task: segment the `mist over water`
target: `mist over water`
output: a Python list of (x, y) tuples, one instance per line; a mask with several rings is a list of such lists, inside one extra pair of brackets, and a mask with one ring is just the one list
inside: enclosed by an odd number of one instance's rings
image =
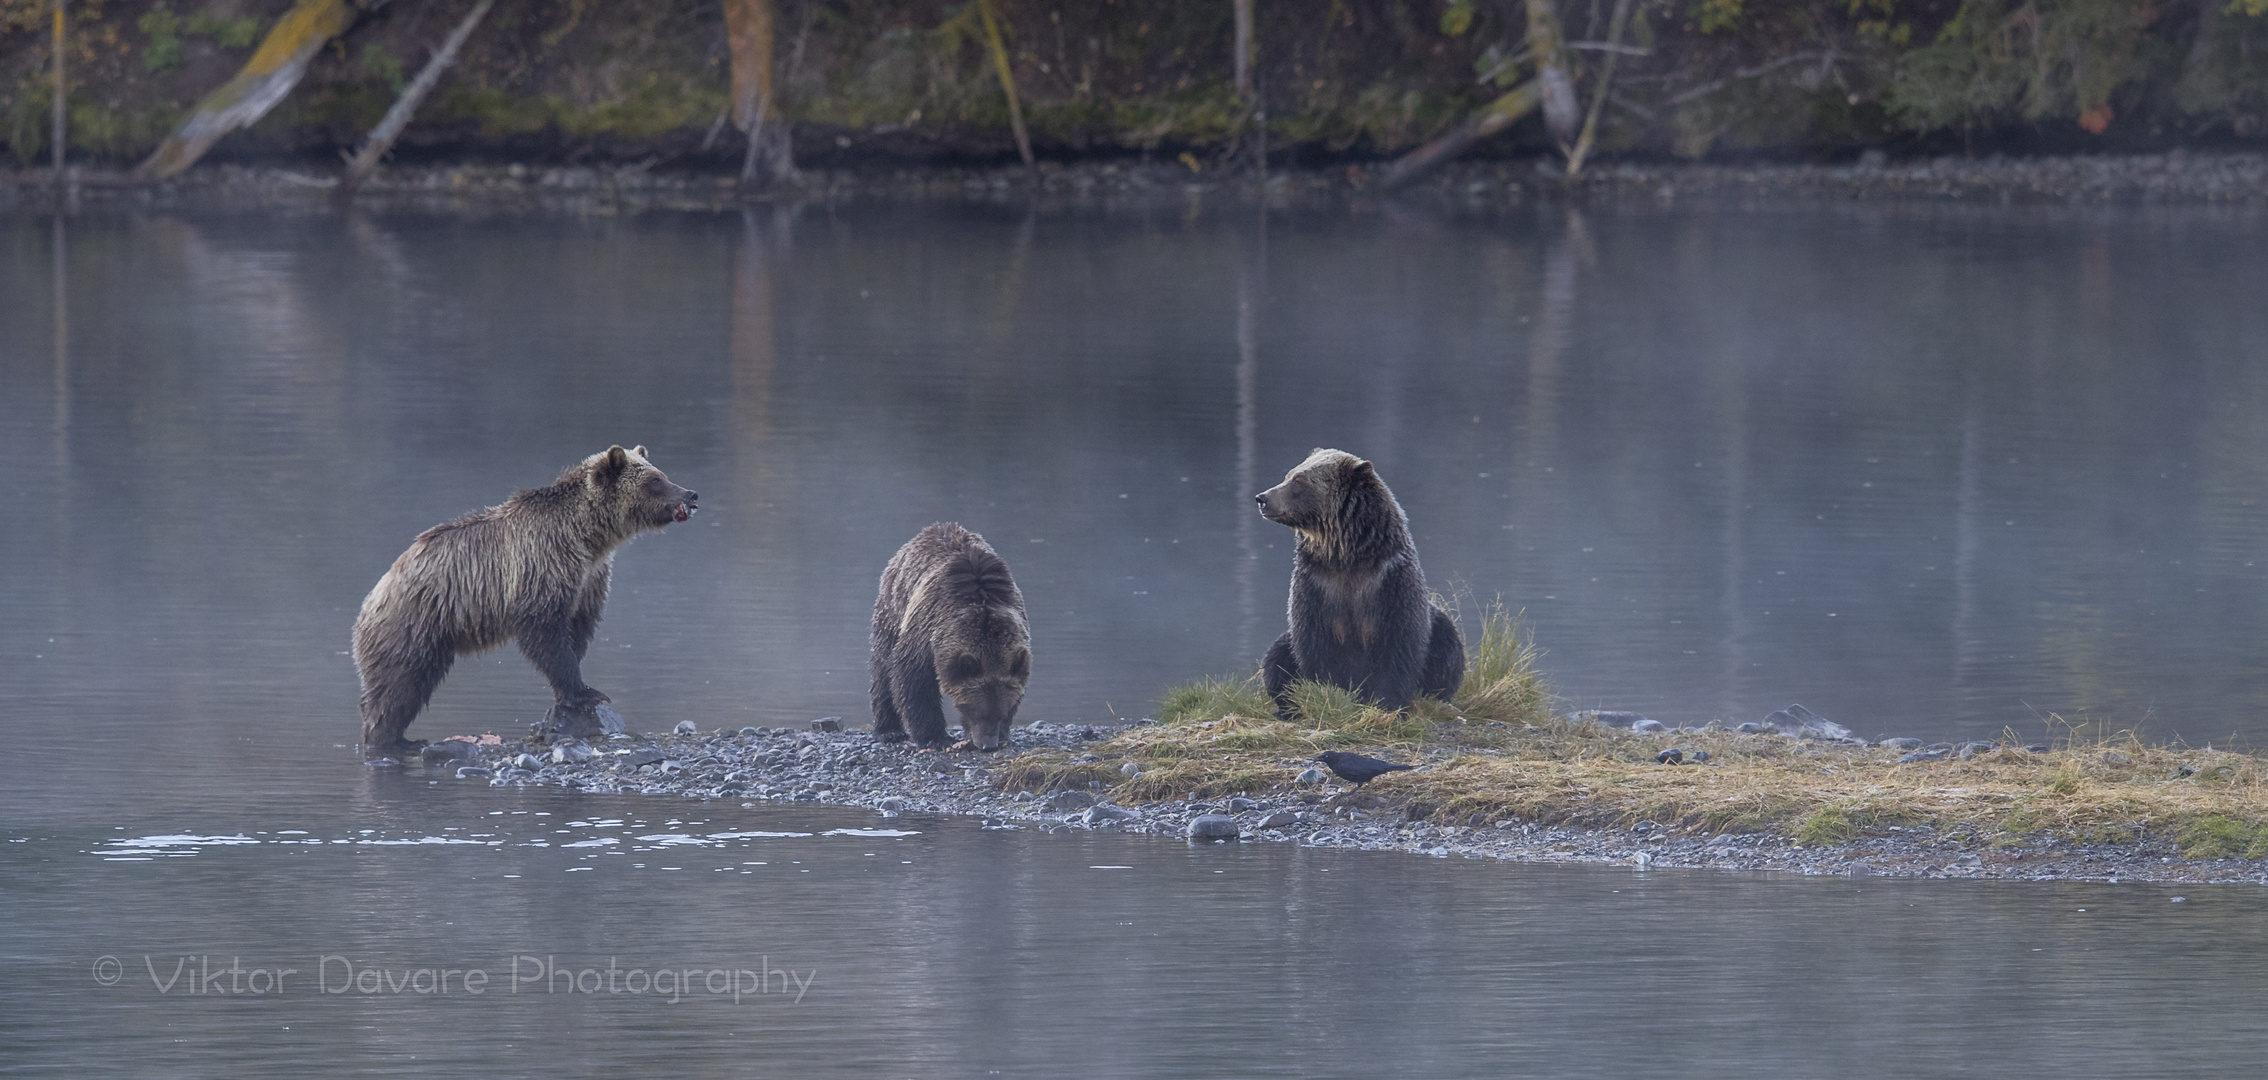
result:
[[(1099, 723), (1148, 715), (1173, 682), (1249, 671), (1282, 625), (1290, 534), (1254, 514), (1250, 498), (1319, 445), (1370, 457), (1410, 514), (1427, 575), (1474, 627), (1489, 602), (1521, 610), (1569, 707), (1633, 708), (1670, 723), (1742, 722), (1797, 700), (1864, 735), (2036, 736), (2048, 712), (2205, 744), (2268, 736), (2268, 312), (2262, 223), (2212, 211), (2069, 212), (1870, 207), (1719, 211), (1273, 214), (1200, 208), (1081, 214), (934, 206), (610, 217), (124, 213), (0, 220), (0, 441), (16, 484), (0, 526), (0, 723), (12, 751), (0, 804), (10, 983), (0, 989), (0, 1063), (91, 1071), (83, 1047), (106, 1041), (122, 1074), (180, 1063), (186, 1045), (280, 1076), (344, 1052), (397, 1067), (512, 1064), (533, 1040), (620, 1065), (666, 1034), (676, 1058), (720, 1072), (758, 1052), (793, 1074), (870, 1072), (886, 1061), (1035, 1076), (1074, 1056), (1102, 1075), (1374, 1075), (1503, 1075), (1508, 1060), (1558, 1075), (1888, 1075), (1939, 1064), (2140, 1075), (2220, 1060), (2256, 1036), (2210, 1017), (2263, 974), (2252, 892), (1889, 884), (1503, 866), (1255, 846), (1207, 852), (1125, 837), (1049, 837), (926, 820), (913, 838), (825, 837), (870, 815), (464, 788), (360, 767), (348, 632), (361, 597), (415, 535), (620, 442), (703, 495), (697, 517), (625, 547), (585, 674), (641, 729), (866, 722), (866, 625), (882, 563), (923, 524), (958, 519), (1008, 560), (1030, 606), (1035, 672), (1020, 718)], [(404, 969), (539, 954), (707, 967), (766, 956), (823, 973), (816, 1004), (758, 1009), (593, 997), (449, 1002), (349, 995), (249, 1004), (90, 983), (95, 958), (223, 954), (303, 960), (334, 953)], [(410, 736), (520, 730), (549, 704), (542, 678), (509, 649), (460, 662)], [(704, 862), (643, 858), (637, 835), (809, 831), (689, 846)], [(565, 822), (605, 820), (619, 842), (569, 853)], [(460, 845), (498, 810), (556, 815)], [(2078, 1037), (2115, 1017), (2130, 1035), (2110, 1050)]]

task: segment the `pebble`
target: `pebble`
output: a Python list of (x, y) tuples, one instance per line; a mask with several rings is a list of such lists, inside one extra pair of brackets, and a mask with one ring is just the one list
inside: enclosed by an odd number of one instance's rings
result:
[(542, 768), (542, 761), (530, 753), (522, 753), (511, 759), (511, 764), (515, 767), (532, 773), (538, 771)]
[(617, 757), (617, 763), (626, 768), (634, 768), (657, 763), (663, 761), (665, 756), (660, 750), (649, 748), (641, 748), (628, 751)]
[(673, 733), (679, 735), (697, 735), (698, 729), (694, 721), (684, 720), (675, 725)]
[(1260, 828), (1279, 828), (1298, 823), (1301, 819), (1301, 815), (1295, 812), (1287, 810), (1278, 810), (1263, 817), (1256, 825)]
[(1630, 731), (1649, 734), (1665, 732), (1669, 730), (1666, 725), (1651, 719), (1642, 718), (1630, 724)]
[(1119, 770), (1122, 776), (1129, 778), (1138, 777), (1142, 772), (1141, 766), (1133, 762), (1127, 762), (1122, 765)]
[(1742, 734), (1761, 734), (1764, 730), (1763, 725), (1753, 722), (1745, 722), (1735, 727), (1735, 731)]
[(811, 724), (811, 729), (816, 732), (830, 733), (842, 731), (842, 717), (827, 717), (813, 720)]
[(881, 809), (888, 812), (896, 812), (903, 811), (907, 804), (907, 800), (899, 796), (890, 796), (882, 800), (880, 804)]
[(1900, 763), (1912, 763), (1944, 760), (1948, 756), (1945, 750), (1922, 750), (1903, 754), (1896, 760)]
[(1295, 776), (1295, 782), (1304, 786), (1313, 786), (1325, 783), (1327, 779), (1326, 774), (1321, 770), (1312, 767), (1304, 770)]
[(1255, 809), (1259, 806), (1257, 801), (1247, 797), (1231, 797), (1227, 802), (1227, 809), (1232, 813)]
[(1188, 822), (1185, 831), (1187, 838), (1195, 840), (1225, 840), (1236, 839), (1241, 832), (1235, 819), (1223, 815), (1206, 814), (1195, 817)]
[(745, 726), (739, 729), (738, 734), (743, 737), (754, 737), (762, 734), (762, 729), (752, 726)]
[(1921, 740), (1913, 738), (1889, 738), (1881, 741), (1879, 745), (1896, 751), (1905, 752), (1921, 749), (1923, 745)]
[(1669, 748), (1654, 756), (1654, 761), (1658, 764), (1677, 765), (1682, 763), (1684, 759), (1683, 751), (1678, 748)]

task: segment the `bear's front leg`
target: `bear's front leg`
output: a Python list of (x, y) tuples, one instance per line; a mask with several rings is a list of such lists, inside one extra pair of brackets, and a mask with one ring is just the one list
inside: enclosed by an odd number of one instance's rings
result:
[(923, 748), (944, 748), (950, 744), (944, 715), (942, 698), (933, 664), (926, 657), (907, 663), (891, 673), (893, 685), (893, 703), (914, 744)]
[(556, 704), (565, 709), (586, 709), (612, 699), (585, 683), (580, 674), (581, 658), (574, 639), (574, 626), (568, 618), (529, 620), (534, 624), (516, 628), (514, 636), (522, 653), (546, 678), (554, 692)]

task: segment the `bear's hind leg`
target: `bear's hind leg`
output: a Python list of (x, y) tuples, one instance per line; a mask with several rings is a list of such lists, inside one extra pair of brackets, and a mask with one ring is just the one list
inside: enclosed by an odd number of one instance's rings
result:
[(453, 651), (443, 647), (401, 653), (358, 656), (362, 684), (361, 713), (363, 722), (361, 742), (366, 755), (397, 754), (415, 750), (424, 744), (405, 739), (406, 729), (428, 702), (454, 662)]
[(1278, 716), (1289, 720), (1291, 713), (1288, 686), (1301, 678), (1297, 660), (1293, 652), (1291, 632), (1287, 629), (1268, 650), (1262, 665), (1262, 675), (1266, 692), (1274, 702)]
[(1462, 636), (1454, 620), (1443, 610), (1434, 608), (1432, 614), (1430, 638), (1419, 693), (1449, 701), (1453, 699), (1461, 687), (1465, 672), (1466, 658)]

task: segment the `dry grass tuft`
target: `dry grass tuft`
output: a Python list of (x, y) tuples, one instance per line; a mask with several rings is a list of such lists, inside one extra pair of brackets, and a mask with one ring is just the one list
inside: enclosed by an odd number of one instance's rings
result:
[[(1157, 724), (1134, 727), (1076, 753), (1046, 749), (1014, 758), (998, 779), (1004, 790), (1050, 791), (1099, 784), (1109, 796), (1126, 803), (1295, 791), (1294, 778), (1321, 750), (1351, 749), (1423, 767), (1379, 778), (1363, 790), (1410, 815), (1459, 825), (1511, 820), (1592, 827), (1624, 827), (1643, 821), (1692, 833), (1769, 833), (1809, 846), (1831, 846), (1920, 825), (1974, 842), (2004, 847), (2043, 842), (2130, 843), (2153, 837), (2172, 840), (2189, 858), (2268, 857), (2268, 760), (2254, 754), (2173, 745), (2145, 746), (2133, 733), (2095, 734), (2052, 718), (2048, 750), (2028, 753), (2012, 733), (1995, 749), (1962, 759), (1901, 764), (1897, 751), (1710, 730), (1651, 736), (1553, 716), (1551, 692), (1515, 619), (1496, 611), (1471, 647), (1466, 685), (1454, 704), (1424, 699), (1399, 713), (1370, 708), (1338, 688), (1310, 684), (1294, 687), (1292, 718), (1278, 718), (1256, 680), (1211, 679), (1172, 689)], [(1655, 755), (1673, 746), (1705, 764), (1656, 765)]]

